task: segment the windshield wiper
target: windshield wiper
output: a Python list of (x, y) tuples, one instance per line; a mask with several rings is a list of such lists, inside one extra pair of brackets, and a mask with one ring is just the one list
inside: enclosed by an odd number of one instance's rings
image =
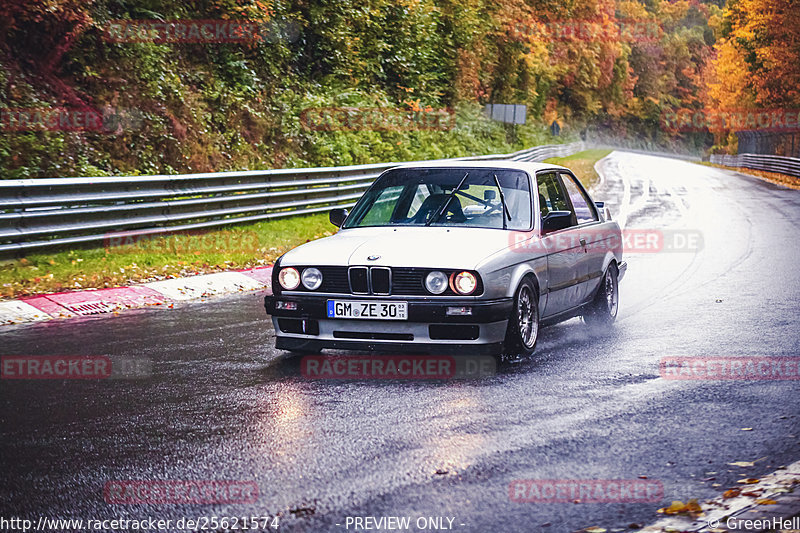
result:
[(429, 226), (443, 214), (456, 194), (463, 185), (470, 173), (467, 172), (457, 186), (447, 198), (440, 210), (425, 223), (425, 226)]
[(503, 191), (498, 178), (494, 173), (494, 179), (499, 191), (502, 207), (504, 212), (503, 223), (503, 229), (507, 229), (507, 222), (505, 217), (507, 216), (509, 221), (513, 220), (506, 204)]

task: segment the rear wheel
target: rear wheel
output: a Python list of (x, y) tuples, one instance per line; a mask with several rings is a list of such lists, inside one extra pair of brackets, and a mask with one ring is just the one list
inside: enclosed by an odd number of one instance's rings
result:
[(588, 310), (583, 316), (585, 322), (590, 325), (610, 325), (615, 321), (617, 314), (619, 301), (618, 284), (618, 275), (616, 265), (612, 263), (606, 271), (598, 291)]
[(529, 355), (533, 353), (538, 337), (540, 321), (538, 305), (538, 294), (530, 278), (525, 278), (518, 287), (514, 298), (513, 307), (508, 326), (503, 351), (505, 356)]

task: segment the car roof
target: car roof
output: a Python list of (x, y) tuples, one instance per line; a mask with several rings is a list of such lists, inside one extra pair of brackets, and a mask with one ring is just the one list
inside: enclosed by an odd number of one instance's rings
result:
[(489, 168), (509, 170), (520, 170), (525, 171), (533, 175), (537, 172), (550, 169), (561, 170), (568, 170), (567, 168), (559, 165), (537, 162), (528, 162), (509, 160), (475, 161), (464, 160), (437, 160), (433, 161), (423, 161), (404, 163), (392, 168)]

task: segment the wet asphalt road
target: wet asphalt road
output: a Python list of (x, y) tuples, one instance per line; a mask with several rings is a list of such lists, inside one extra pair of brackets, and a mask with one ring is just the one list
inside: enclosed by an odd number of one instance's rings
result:
[[(594, 331), (577, 319), (543, 330), (535, 357), (501, 366), (496, 377), (455, 381), (314, 381), (301, 378), (298, 361), (272, 349), (273, 333), (257, 293), (160, 310), (137, 310), (118, 315), (52, 322), (2, 329), (0, 353), (7, 355), (106, 355), (150, 358), (153, 376), (138, 380), (4, 381), (0, 384), (1, 516), (103, 518), (279, 515), (281, 531), (344, 531), (347, 516), (454, 516), (453, 530), (466, 532), (499, 531), (569, 532), (597, 524), (609, 530), (656, 521), (655, 510), (675, 499), (715, 497), (742, 477), (757, 477), (800, 458), (800, 381), (673, 381), (658, 377), (661, 356), (800, 356), (800, 247), (800, 194), (751, 178), (679, 161), (616, 152), (602, 163), (607, 178), (594, 192), (628, 228), (674, 229), (702, 234), (702, 250), (628, 254), (629, 270), (621, 285), (620, 318), (610, 332)], [(222, 505), (110, 505), (102, 499), (105, 481), (121, 479), (255, 480), (260, 491), (257, 503)], [(509, 500), (508, 485), (514, 479), (637, 479), (640, 475), (663, 483), (663, 504), (516, 503)], [(727, 466), (733, 461), (757, 461), (751, 468)]]

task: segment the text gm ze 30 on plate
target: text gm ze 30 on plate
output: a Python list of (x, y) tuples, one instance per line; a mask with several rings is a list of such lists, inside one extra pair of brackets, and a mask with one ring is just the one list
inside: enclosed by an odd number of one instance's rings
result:
[(330, 221), (341, 228), (335, 235), (301, 245), (283, 255), (274, 266), (272, 281), (273, 295), (266, 296), (265, 305), (274, 322), (277, 348), (293, 351), (316, 351), (324, 348), (408, 352), (490, 354), (532, 354), (541, 325), (582, 315), (589, 324), (610, 325), (618, 310), (618, 282), (625, 273), (620, 229), (600, 203), (595, 204), (569, 169), (555, 165), (506, 161), (496, 162), (435, 162), (401, 166), (385, 171), (363, 195), (349, 214), (343, 209), (331, 210)]

